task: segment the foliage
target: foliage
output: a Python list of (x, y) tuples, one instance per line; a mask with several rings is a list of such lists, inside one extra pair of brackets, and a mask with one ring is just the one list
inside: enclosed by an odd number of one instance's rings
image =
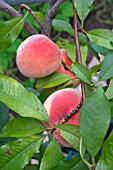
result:
[[(33, 78), (28, 79), (20, 74), (15, 63), (15, 57), (18, 46), (25, 38), (29, 37), (24, 28), (24, 20), (27, 18), (30, 22), (37, 30), (38, 33), (42, 33), (39, 25), (36, 21), (29, 13), (12, 19), (8, 14), (3, 13), (2, 20), (0, 24), (0, 103), (0, 170), (20, 170), (24, 169), (27, 170), (31, 169), (36, 170), (82, 170), (94, 169), (97, 170), (113, 170), (113, 150), (112, 152), (113, 144), (113, 132), (107, 133), (111, 122), (112, 122), (113, 108), (113, 46), (113, 34), (112, 30), (100, 28), (87, 31), (84, 30), (84, 26), (86, 18), (91, 10), (94, 0), (73, 0), (73, 3), (69, 1), (64, 2), (59, 8), (57, 13), (52, 21), (52, 29), (51, 36), (53, 41), (61, 48), (65, 48), (69, 57), (72, 62), (72, 69), (68, 68), (76, 75), (74, 80), (70, 75), (63, 73), (54, 73), (46, 77), (37, 80)], [(43, 125), (43, 122), (50, 123), (49, 119), (43, 104), (47, 97), (55, 91), (68, 87), (74, 88), (81, 84), (81, 81), (85, 87), (85, 92), (87, 97), (82, 106), (79, 120), (80, 126), (64, 124), (48, 128)], [(81, 25), (79, 29), (79, 36), (81, 55), (81, 64), (77, 60), (77, 55), (75, 51), (77, 50), (77, 42), (75, 42), (75, 31), (73, 27), (75, 23), (72, 26), (73, 17), (75, 17), (73, 11), (73, 5), (77, 10), (77, 14), (80, 20)], [(45, 15), (48, 7), (48, 3), (44, 3), (43, 5), (37, 4), (29, 5), (41, 21), (46, 25), (46, 19)], [(61, 135), (74, 148), (67, 149), (64, 153), (62, 148), (55, 138), (55, 135), (50, 136), (56, 129), (60, 129)], [(88, 54), (89, 49), (98, 60), (99, 64), (87, 69), (86, 62)], [(69, 160), (67, 155), (73, 150), (78, 154), (74, 154)], [(32, 158), (33, 158), (39, 161), (37, 165), (31, 165)], [(104, 56), (102, 63), (100, 60), (100, 54)], [(106, 87), (102, 87), (103, 79), (106, 83)], [(93, 82), (93, 76), (97, 76), (97, 80)], [(67, 35), (62, 37), (63, 33)], [(48, 139), (46, 143), (44, 139)], [(46, 136), (44, 133), (46, 130)]]

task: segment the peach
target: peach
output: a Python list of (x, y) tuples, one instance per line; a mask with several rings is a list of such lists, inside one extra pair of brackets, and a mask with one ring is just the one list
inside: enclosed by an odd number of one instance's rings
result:
[[(71, 68), (72, 64), (72, 62), (70, 58), (69, 58), (67, 54), (66, 49), (60, 49), (61, 55), (63, 61), (67, 66)], [(63, 64), (58, 68), (59, 69), (55, 71), (58, 72), (59, 72), (68, 74), (73, 77), (75, 77), (74, 73), (70, 70), (66, 69), (65, 68)]]
[[(80, 103), (81, 99), (81, 92), (75, 89), (69, 88), (65, 88), (67, 89), (62, 89), (58, 91), (57, 91), (48, 97), (44, 103), (44, 106), (46, 110), (49, 117), (50, 123), (50, 124), (54, 126), (59, 124), (60, 121), (75, 108)], [(78, 117), (79, 119), (80, 110), (70, 118), (65, 124), (73, 124), (79, 126), (79, 124)], [(70, 145), (66, 140), (62, 138), (60, 134), (60, 130), (58, 128), (55, 132), (56, 137), (59, 142), (60, 143), (65, 146), (70, 146)], [(46, 123), (45, 124), (48, 128), (48, 124)]]
[(69, 66), (71, 67), (72, 66), (72, 62), (68, 55), (67, 54), (66, 49), (60, 49), (61, 55), (64, 62), (65, 63)]
[(73, 77), (75, 77), (74, 73), (69, 70), (67, 70), (65, 69), (63, 64), (61, 64), (61, 65), (56, 72), (64, 73), (68, 74)]
[(62, 60), (59, 47), (47, 37), (46, 36), (41, 34), (36, 34), (38, 35), (33, 35), (28, 38), (22, 42), (17, 51), (16, 62), (19, 70), (23, 75), (27, 77), (38, 78), (46, 76), (54, 72), (60, 67)]

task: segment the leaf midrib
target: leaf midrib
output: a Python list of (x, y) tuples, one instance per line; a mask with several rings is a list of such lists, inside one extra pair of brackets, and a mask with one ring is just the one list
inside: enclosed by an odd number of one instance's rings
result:
[[(21, 154), (23, 154), (21, 153), (28, 149), (28, 146), (29, 148), (32, 144), (33, 146), (35, 142), (36, 144), (37, 140), (39, 140), (41, 138), (37, 139), (36, 140), (36, 141), (33, 142), (25, 148), (23, 148), (25, 149), (20, 152), (18, 153), (20, 154), (18, 154), (9, 161), (8, 160), (7, 164), (4, 164), (6, 165), (1, 168), (6, 168), (4, 167), (6, 166), (15, 159), (17, 158), (15, 157), (17, 157)], [(3, 169), (1, 169), (1, 170), (2, 170)]]
[(8, 97), (13, 99), (20, 103), (21, 103), (24, 105), (28, 107), (28, 108), (32, 108), (33, 112), (35, 110), (39, 115), (39, 113), (43, 116), (41, 113), (42, 112), (37, 112), (38, 110), (37, 109), (32, 107), (32, 105), (29, 106), (29, 104), (25, 102), (24, 104), (23, 104), (24, 103), (20, 101), (22, 100), (19, 100), (13, 96), (9, 95), (5, 93), (5, 94), (0, 92), (0, 94), (6, 96), (7, 97), (8, 95)]
[(99, 38), (104, 39), (108, 41), (113, 42), (113, 41), (108, 39), (101, 36), (98, 36), (93, 33), (90, 33), (88, 32), (89, 35), (92, 35)]
[[(48, 81), (46, 84), (45, 82), (43, 86), (43, 83), (41, 87), (45, 88), (47, 84), (50, 84), (52, 82), (52, 84), (58, 80), (67, 79), (66, 81), (68, 81), (69, 78), (69, 80), (73, 77), (69, 76), (71, 77), (58, 78), (53, 80), (53, 81)], [(58, 84), (59, 84), (59, 83), (58, 82)], [(52, 86), (51, 85), (51, 87), (52, 87)]]
[(1, 42), (5, 37), (6, 39), (6, 35), (7, 37), (9, 32), (10, 33), (16, 26), (17, 28), (17, 26), (20, 22), (21, 21), (24, 19), (20, 19), (18, 23), (17, 21), (17, 24), (13, 27), (10, 29), (10, 31), (5, 34), (2, 38), (3, 39), (0, 39)]
[(86, 76), (87, 75), (83, 74), (81, 70), (77, 67), (75, 68), (78, 69), (79, 72), (84, 76), (88, 83), (90, 83), (90, 82)]

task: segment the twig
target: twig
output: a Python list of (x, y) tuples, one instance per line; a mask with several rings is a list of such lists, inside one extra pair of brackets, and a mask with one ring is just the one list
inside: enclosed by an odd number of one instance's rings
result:
[[(0, 0), (0, 10), (1, 10), (5, 12), (11, 16), (14, 17), (21, 16), (21, 14), (18, 14), (20, 13), (16, 11), (16, 10), (6, 3), (4, 1)], [(37, 34), (37, 32), (34, 28), (27, 20), (26, 18), (25, 21), (24, 26), (27, 31), (30, 35)]]
[[(74, 32), (75, 36), (76, 48), (76, 53), (77, 59), (75, 60), (81, 64), (82, 64), (81, 54), (80, 49), (80, 45), (78, 33), (78, 29), (77, 25), (78, 27), (78, 22), (77, 13), (76, 9), (74, 5), (74, 3), (72, 0), (73, 4), (74, 16)], [(81, 99), (82, 101), (83, 103), (86, 97), (85, 92), (85, 87), (84, 82), (81, 81), (81, 87), (82, 95), (82, 99)]]
[(46, 32), (48, 33), (48, 37), (50, 37), (51, 29), (52, 25), (52, 21), (55, 16), (58, 9), (62, 3), (66, 1), (67, 0), (57, 0), (55, 3), (55, 0), (50, 0), (49, 6), (48, 7), (47, 12), (45, 18), (46, 16)]
[(41, 29), (43, 34), (46, 35), (47, 34), (45, 28), (45, 26), (42, 22), (35, 14), (31, 9), (31, 8), (24, 4), (22, 4), (21, 6), (20, 4), (19, 12), (22, 16), (23, 14), (23, 10), (26, 9), (27, 11), (31, 13), (31, 14), (36, 20), (40, 26)]

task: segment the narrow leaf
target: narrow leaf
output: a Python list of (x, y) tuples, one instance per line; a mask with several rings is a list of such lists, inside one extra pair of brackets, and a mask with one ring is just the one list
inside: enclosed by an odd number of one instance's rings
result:
[(44, 108), (38, 98), (33, 93), (29, 92), (18, 82), (14, 79), (7, 76), (2, 76), (1, 74), (0, 79), (0, 100), (4, 103), (11, 109), (15, 111), (17, 113), (23, 117), (29, 117), (36, 118), (42, 120), (48, 121), (48, 117), (46, 112)]
[(113, 131), (112, 131), (109, 137), (105, 143), (104, 143), (101, 155), (99, 160), (97, 164), (96, 170), (112, 170), (113, 168)]
[(36, 88), (49, 88), (57, 86), (63, 83), (67, 82), (67, 81), (72, 79), (72, 77), (67, 74), (63, 73), (54, 73), (50, 75), (43, 78), (38, 79), (36, 86)]
[(0, 149), (0, 170), (22, 170), (25, 166), (25, 165), (29, 163), (30, 160), (33, 155), (40, 147), (40, 145), (41, 145), (44, 138), (45, 137), (37, 137), (38, 136), (34, 137), (28, 138), (16, 140), (12, 142), (7, 143), (7, 144), (2, 146)]
[(23, 27), (24, 23), (24, 21), (25, 17), (21, 16), (19, 17), (17, 17), (5, 22), (6, 23), (1, 24), (0, 27), (0, 50), (2, 50), (7, 49), (18, 36), (20, 33)]
[(75, 8), (76, 6), (77, 12), (78, 14), (80, 19), (82, 22), (82, 24), (89, 13), (91, 9), (91, 6), (94, 1), (95, 0), (73, 0), (74, 2)]
[(110, 50), (106, 48), (99, 45), (94, 44), (91, 40), (90, 42), (91, 48), (98, 53), (104, 55), (102, 56), (106, 56), (109, 51), (110, 53)]
[(91, 41), (95, 44), (102, 46), (109, 49), (113, 50), (113, 37), (112, 39), (113, 35), (113, 32), (111, 30), (103, 29), (94, 29), (92, 30), (88, 32), (87, 31), (87, 35)]
[(79, 155), (75, 155), (77, 156), (74, 156), (71, 158), (70, 159), (61, 161), (58, 165), (51, 169), (49, 170), (87, 170), (86, 166), (85, 165), (81, 159)]
[(66, 45), (66, 50), (69, 57), (73, 62), (75, 62), (76, 56), (76, 49), (75, 42), (68, 42)]
[(96, 77), (96, 72), (100, 70), (101, 66), (101, 62), (100, 64), (94, 66), (89, 69), (91, 70), (89, 70), (91, 74), (95, 75)]
[(82, 107), (80, 115), (80, 132), (83, 139), (83, 142), (86, 148), (89, 152), (91, 155), (91, 156), (95, 157), (95, 156), (99, 150), (102, 145), (103, 141), (109, 127), (110, 122), (111, 118), (111, 108), (109, 103), (104, 94), (102, 87), (98, 87), (98, 88), (95, 92), (91, 94), (91, 96), (86, 99)]
[(80, 138), (80, 134), (79, 127), (74, 125), (68, 124), (64, 124), (57, 126), (60, 130), (61, 128), (61, 135), (67, 142), (71, 144), (71, 146), (75, 148), (75, 149), (79, 151)]
[(52, 26), (58, 30), (59, 31), (64, 31), (68, 33), (73, 36), (74, 36), (74, 31), (71, 25), (65, 21), (54, 19), (52, 23)]
[(6, 124), (6, 125), (3, 129), (1, 135), (0, 133), (0, 137), (15, 137), (20, 138), (29, 136), (37, 134), (44, 131), (45, 129), (44, 125), (37, 120), (36, 119), (28, 118), (19, 117), (19, 118), (14, 119)]
[(101, 67), (99, 79), (101, 80), (105, 80), (111, 78), (113, 78), (113, 52), (111, 52), (107, 54), (103, 62), (102, 63), (102, 67)]
[(88, 51), (88, 46), (86, 45), (80, 44), (81, 56), (82, 60), (82, 64), (85, 65), (87, 57)]
[(77, 62), (75, 62), (74, 64), (73, 62), (72, 69), (73, 71), (79, 79), (80, 79), (84, 82), (88, 84), (91, 84), (91, 75), (88, 69), (84, 66)]
[(46, 23), (44, 14), (42, 12), (38, 11), (33, 13), (35, 13), (35, 14), (43, 23), (44, 25)]
[(42, 161), (40, 166), (40, 170), (47, 170), (53, 168), (60, 163), (60, 161), (64, 159), (63, 153), (62, 152), (60, 148), (58, 143), (57, 143), (55, 139), (53, 139), (48, 146), (43, 156)]

